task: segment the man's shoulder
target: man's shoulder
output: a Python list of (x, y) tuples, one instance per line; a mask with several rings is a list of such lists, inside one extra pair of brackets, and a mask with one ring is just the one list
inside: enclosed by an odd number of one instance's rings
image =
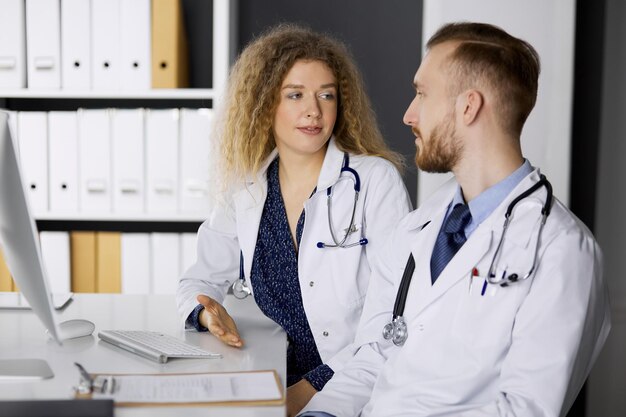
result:
[(409, 232), (417, 229), (421, 229), (431, 219), (434, 214), (448, 205), (452, 199), (458, 185), (455, 179), (451, 178), (438, 189), (414, 210), (408, 213), (398, 224), (398, 229)]
[(589, 239), (595, 242), (595, 238), (592, 233), (586, 225), (568, 208), (559, 200), (555, 197), (550, 214), (547, 219), (545, 227), (548, 235), (565, 238), (569, 237)]

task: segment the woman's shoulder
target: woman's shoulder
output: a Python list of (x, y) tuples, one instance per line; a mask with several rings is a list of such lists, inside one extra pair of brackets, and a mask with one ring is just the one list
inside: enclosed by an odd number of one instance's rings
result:
[[(395, 165), (390, 161), (382, 157), (370, 155), (356, 155), (350, 154), (350, 167), (358, 171), (360, 175), (394, 177), (401, 178), (401, 174)], [(364, 172), (362, 174), (359, 170)]]

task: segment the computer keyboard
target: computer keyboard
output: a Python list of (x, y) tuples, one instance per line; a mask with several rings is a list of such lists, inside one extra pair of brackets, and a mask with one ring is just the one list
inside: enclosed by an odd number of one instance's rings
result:
[(136, 354), (161, 363), (165, 363), (170, 358), (221, 358), (220, 354), (209, 352), (196, 347), (172, 336), (158, 332), (146, 331), (120, 330), (106, 330), (98, 333), (98, 337), (107, 342)]

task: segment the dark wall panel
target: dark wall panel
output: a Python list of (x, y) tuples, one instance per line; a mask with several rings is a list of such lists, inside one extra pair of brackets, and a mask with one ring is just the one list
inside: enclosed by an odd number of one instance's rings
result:
[(269, 27), (282, 22), (292, 22), (306, 25), (315, 30), (330, 33), (347, 44), (361, 70), (384, 137), (393, 149), (405, 155), (408, 168), (405, 173), (404, 178), (413, 202), (416, 198), (417, 179), (413, 159), (415, 152), (414, 139), (409, 129), (402, 122), (403, 115), (414, 94), (411, 84), (415, 72), (420, 62), (422, 21), (422, 1), (394, 0), (320, 0), (313, 2), (305, 2), (289, 0), (239, 0), (239, 50), (254, 37)]

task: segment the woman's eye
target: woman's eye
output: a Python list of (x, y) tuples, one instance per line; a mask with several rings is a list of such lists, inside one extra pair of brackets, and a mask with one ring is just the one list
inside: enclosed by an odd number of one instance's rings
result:
[(289, 93), (287, 96), (287, 98), (292, 99), (297, 99), (301, 97), (302, 95), (301, 93), (297, 92), (292, 92), (294, 93)]
[(319, 97), (325, 100), (331, 100), (335, 98), (335, 97), (334, 93), (328, 92), (324, 93), (321, 93)]

